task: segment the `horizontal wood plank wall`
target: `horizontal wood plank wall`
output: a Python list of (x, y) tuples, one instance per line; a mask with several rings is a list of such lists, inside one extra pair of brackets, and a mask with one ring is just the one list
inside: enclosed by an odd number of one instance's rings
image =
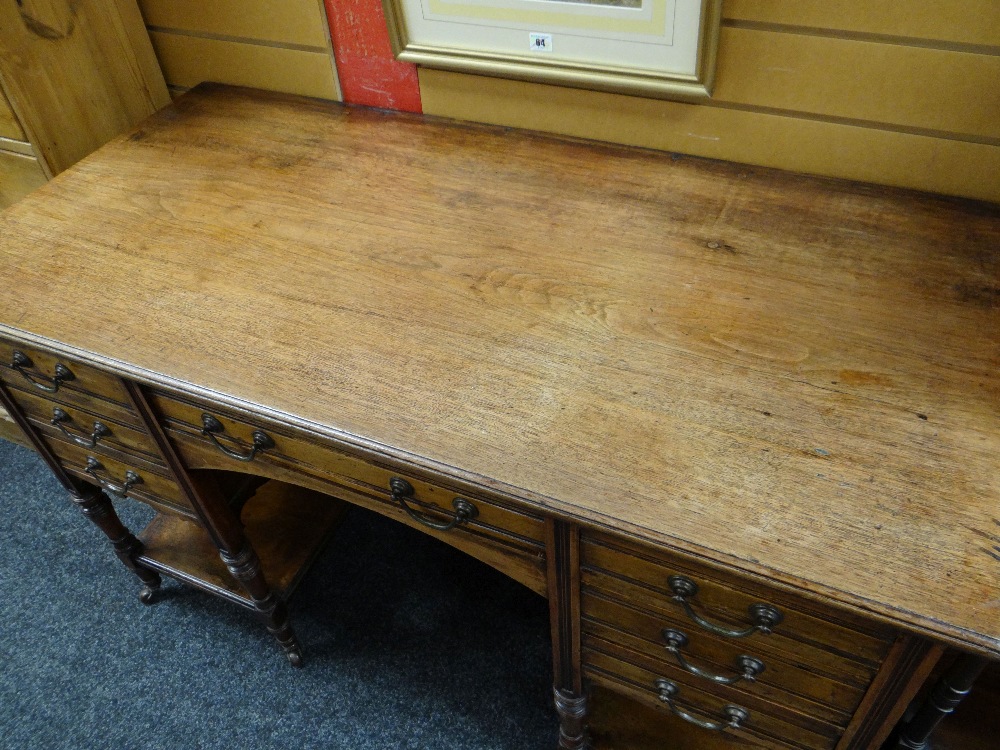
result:
[(319, 3), (313, 0), (212, 0), (139, 0), (147, 25), (180, 31), (273, 42), (281, 45), (326, 48), (329, 41)]
[(203, 81), (214, 81), (330, 99), (341, 99), (324, 7), (321, 0), (221, 0), (206, 3), (201, 0), (138, 0), (167, 82), (175, 92), (185, 90)]
[(891, 126), (902, 129), (977, 137), (997, 142), (1000, 138), (1000, 56), (792, 33), (728, 27), (722, 28), (715, 100), (721, 104), (740, 105), (757, 109), (777, 110)]
[(1000, 46), (1000, 4), (993, 0), (880, 0), (874, 3), (858, 0), (726, 0), (725, 15), (728, 20), (788, 25), (821, 30), (832, 30), (858, 34), (887, 36), (971, 45)]
[(700, 106), (420, 69), (421, 93), (426, 113), (529, 128), (811, 173), (1000, 201), (1000, 3), (990, 0), (961, 1), (893, 0), (874, 7), (856, 0), (819, 3), (784, 0), (728, 0), (724, 8), (716, 88), (711, 102)]
[(0, 149), (0, 211), (12, 204), (28, 193), (44, 184), (47, 179), (42, 167), (36, 158)]

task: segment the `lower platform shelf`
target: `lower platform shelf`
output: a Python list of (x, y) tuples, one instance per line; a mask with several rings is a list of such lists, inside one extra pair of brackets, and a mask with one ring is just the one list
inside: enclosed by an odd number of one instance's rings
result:
[[(281, 599), (287, 600), (339, 522), (346, 507), (344, 502), (317, 492), (269, 480), (252, 497), (241, 512), (246, 535), (259, 557), (266, 580)], [(193, 521), (179, 516), (159, 513), (138, 536), (145, 549), (137, 561), (152, 569), (198, 588), (247, 607), (254, 606), (239, 583), (229, 572), (207, 532)]]

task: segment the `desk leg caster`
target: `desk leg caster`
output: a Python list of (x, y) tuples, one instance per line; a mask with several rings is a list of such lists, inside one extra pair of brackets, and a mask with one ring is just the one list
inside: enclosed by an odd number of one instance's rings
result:
[(590, 750), (586, 729), (587, 701), (586, 696), (578, 695), (571, 691), (555, 687), (554, 691), (555, 705), (560, 720), (559, 743), (558, 750)]
[(290, 624), (286, 606), (277, 596), (267, 583), (262, 570), (259, 557), (247, 541), (236, 555), (220, 550), (221, 558), (234, 577), (239, 580), (250, 596), (255, 611), (258, 617), (266, 626), (269, 633), (278, 641), (292, 666), (302, 667), (302, 656), (301, 647)]
[(291, 666), (300, 669), (303, 665), (303, 659), (301, 646), (290, 624), (285, 605), (274, 596), (274, 605), (259, 611), (262, 618), (266, 621), (268, 630), (281, 646)]
[(104, 492), (85, 484), (71, 494), (71, 499), (84, 515), (102, 531), (111, 543), (121, 562), (140, 579), (144, 586), (139, 596), (142, 603), (149, 604), (154, 600), (154, 592), (162, 585), (159, 574), (137, 562), (137, 557), (143, 553), (142, 543), (124, 526), (117, 514), (111, 501)]
[(145, 585), (138, 595), (141, 603), (148, 606), (154, 603), (156, 598), (156, 595), (159, 589), (158, 583), (156, 586)]

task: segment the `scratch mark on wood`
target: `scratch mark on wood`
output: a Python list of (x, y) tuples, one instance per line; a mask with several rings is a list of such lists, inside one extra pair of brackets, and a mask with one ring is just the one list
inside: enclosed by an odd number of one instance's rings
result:
[[(980, 550), (999, 562), (1000, 562), (1000, 535), (986, 532), (975, 528), (969, 527), (970, 531), (976, 535), (994, 544), (993, 548), (980, 548)], [(991, 519), (996, 526), (1000, 527), (1000, 520), (996, 519)]]
[(846, 385), (857, 386), (893, 386), (893, 380), (881, 373), (855, 370), (841, 370), (839, 373), (839, 380)]
[(994, 543), (1000, 544), (1000, 536), (979, 530), (980, 529), (972, 528), (970, 526), (970, 531), (980, 537)]
[(954, 285), (953, 289), (960, 301), (964, 303), (970, 303), (984, 309), (992, 309), (1000, 306), (1000, 287), (988, 285), (977, 285), (966, 282), (959, 282)]
[(706, 247), (713, 250), (722, 250), (736, 255), (738, 252), (736, 248), (724, 242), (713, 240), (706, 243)]

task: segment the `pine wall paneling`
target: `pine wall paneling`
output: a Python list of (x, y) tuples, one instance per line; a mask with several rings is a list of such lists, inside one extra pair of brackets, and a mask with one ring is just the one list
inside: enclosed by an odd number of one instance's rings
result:
[[(135, 0), (107, 0), (101, 3), (67, 3), (48, 0), (25, 0), (0, 4), (0, 78), (6, 98), (46, 175), (52, 177), (170, 101), (162, 76), (151, 49)], [(49, 29), (41, 34), (37, 27)]]
[(101, 3), (82, 3), (63, 0), (22, 0), (0, 4), (0, 200), (2, 210), (168, 102), (169, 96), (135, 0), (107, 0)]
[(25, 135), (18, 122), (9, 103), (0, 89), (0, 138), (11, 139), (21, 141), (25, 141)]
[(39, 162), (35, 157), (0, 149), (0, 211), (12, 204), (28, 193), (44, 184), (47, 178)]
[(27, 156), (34, 157), (35, 155), (34, 149), (31, 143), (26, 141), (10, 139), (0, 136), (0, 151), (5, 152), (9, 152)]

